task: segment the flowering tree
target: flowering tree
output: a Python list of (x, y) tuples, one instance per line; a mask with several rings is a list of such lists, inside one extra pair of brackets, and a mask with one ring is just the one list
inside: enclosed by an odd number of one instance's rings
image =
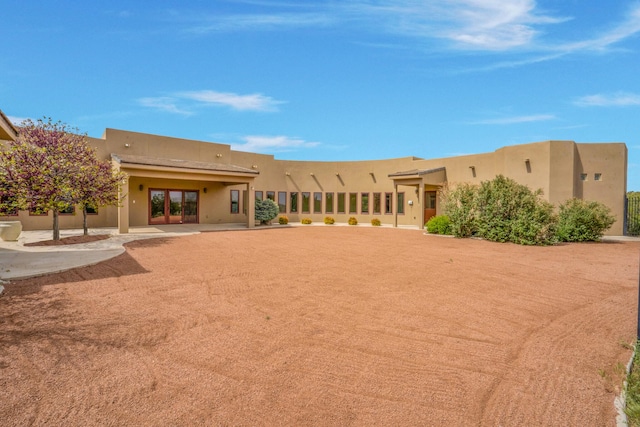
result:
[(94, 207), (107, 204), (118, 204), (117, 197), (121, 175), (111, 171), (111, 163), (98, 160), (95, 150), (87, 143), (86, 136), (60, 122), (53, 123), (50, 118), (46, 121), (39, 120), (35, 123), (30, 120), (25, 121), (20, 127), (16, 141), (10, 142), (7, 148), (0, 152), (0, 210), (28, 209), (37, 212), (53, 211), (53, 240), (60, 240), (60, 235), (58, 218), (59, 212), (80, 203)]
[(120, 188), (122, 183), (126, 178), (126, 174), (113, 168), (109, 161), (99, 159), (95, 155), (91, 158), (87, 159), (88, 163), (82, 166), (83, 172), (78, 183), (77, 202), (82, 206), (84, 235), (88, 235), (87, 216), (87, 208), (91, 208), (95, 210), (103, 206), (114, 206), (120, 204)]

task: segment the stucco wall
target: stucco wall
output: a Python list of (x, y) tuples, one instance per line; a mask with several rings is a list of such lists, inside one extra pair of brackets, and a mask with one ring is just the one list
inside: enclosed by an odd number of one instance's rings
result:
[[(402, 171), (446, 168), (447, 183), (468, 182), (478, 184), (502, 174), (534, 189), (541, 188), (549, 201), (558, 204), (572, 197), (601, 201), (609, 206), (618, 220), (608, 234), (622, 234), (626, 178), (627, 150), (623, 143), (577, 144), (572, 141), (549, 141), (503, 147), (494, 152), (437, 159), (422, 159), (411, 157), (384, 160), (333, 162), (277, 160), (271, 155), (232, 151), (228, 145), (107, 129), (102, 138), (90, 138), (90, 143), (96, 147), (100, 158), (109, 159), (112, 153), (162, 158), (187, 160), (239, 166), (259, 172), (250, 185), (252, 191), (262, 191), (265, 198), (267, 191), (280, 192), (287, 192), (287, 214), (292, 222), (308, 216), (315, 222), (321, 222), (328, 214), (343, 223), (351, 216), (356, 216), (360, 222), (368, 222), (375, 216), (388, 225), (393, 223), (393, 215), (384, 214), (384, 194), (394, 192), (393, 180), (388, 175)], [(130, 226), (148, 225), (148, 188), (195, 190), (199, 193), (199, 221), (203, 223), (246, 222), (242, 196), (248, 185), (233, 185), (204, 174), (174, 174), (163, 172), (155, 173), (135, 171), (128, 182)], [(401, 185), (397, 190), (405, 193), (404, 215), (398, 215), (398, 225), (418, 225), (424, 196), (415, 193), (416, 187)], [(323, 213), (314, 213), (312, 205), (309, 213), (290, 213), (290, 192), (323, 193)], [(90, 227), (117, 226), (117, 210), (113, 208), (102, 208), (98, 215), (90, 217)], [(348, 202), (349, 193), (358, 193), (358, 214), (346, 213), (337, 214), (337, 193), (345, 193)], [(50, 228), (51, 218), (33, 217), (22, 211), (18, 218), (23, 221), (25, 229)], [(230, 214), (230, 189), (239, 189), (241, 201), (240, 214)], [(81, 215), (61, 217), (62, 228), (81, 227)], [(369, 193), (371, 207), (368, 214), (360, 213), (362, 193)], [(325, 213), (325, 193), (334, 193), (334, 213)], [(383, 200), (380, 214), (373, 214), (373, 193), (380, 193)], [(600, 182), (594, 180), (594, 173), (602, 173)], [(582, 173), (588, 173), (586, 182), (580, 179)], [(395, 196), (392, 210), (397, 209)]]

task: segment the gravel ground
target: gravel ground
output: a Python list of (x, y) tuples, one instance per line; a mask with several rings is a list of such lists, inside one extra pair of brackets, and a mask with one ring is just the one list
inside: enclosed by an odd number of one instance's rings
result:
[(625, 242), (530, 247), (424, 235), (421, 231), (366, 227), (300, 227), (214, 233), (131, 242), (123, 255), (97, 265), (8, 284), (0, 303), (0, 419), (3, 425), (127, 425), (148, 426), (171, 425), (331, 425), (600, 426), (615, 425), (613, 401), (620, 388), (636, 326), (639, 243)]

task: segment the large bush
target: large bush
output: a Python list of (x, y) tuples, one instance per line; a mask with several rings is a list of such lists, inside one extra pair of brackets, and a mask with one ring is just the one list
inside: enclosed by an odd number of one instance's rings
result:
[(483, 182), (478, 190), (476, 199), (477, 217), (477, 231), (478, 235), (488, 240), (500, 242), (511, 242), (521, 244), (549, 244), (553, 242), (556, 221), (551, 204), (541, 198), (542, 190), (534, 191), (512, 179), (500, 175), (492, 180)]
[(601, 239), (605, 231), (611, 227), (615, 220), (609, 208), (602, 203), (593, 201), (590, 202), (574, 198), (559, 206), (559, 218), (557, 234), (558, 240), (568, 242), (597, 241)]
[(450, 218), (446, 215), (438, 215), (434, 216), (427, 221), (426, 226), (428, 233), (437, 234), (448, 235), (452, 234), (451, 227), (452, 229), (452, 224)]
[(446, 188), (442, 190), (441, 199), (444, 212), (449, 218), (451, 222), (451, 232), (454, 236), (463, 238), (472, 236), (476, 231), (476, 199), (477, 187), (467, 183), (457, 185), (455, 188)]
[(261, 224), (270, 224), (271, 221), (278, 216), (279, 208), (275, 201), (268, 199), (263, 200), (256, 200), (255, 205), (255, 219), (260, 221)]

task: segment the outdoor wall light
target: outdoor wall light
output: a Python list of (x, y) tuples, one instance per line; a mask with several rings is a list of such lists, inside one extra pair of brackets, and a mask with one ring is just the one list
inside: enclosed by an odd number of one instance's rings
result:
[(128, 147), (129, 149), (130, 145), (129, 143), (125, 143), (124, 145), (127, 149)]
[(409, 206), (412, 206), (413, 205), (413, 201), (411, 200), (409, 200), (408, 203)]
[(203, 193), (207, 193), (207, 189), (205, 186), (203, 189)]
[(139, 188), (139, 191), (143, 191), (144, 187), (143, 183), (142, 185), (141, 183), (138, 188)]
[(255, 164), (253, 165), (252, 166), (253, 169), (258, 169), (258, 165)]
[(217, 159), (218, 158), (221, 158), (223, 156), (221, 155), (223, 154), (220, 153), (216, 154)]

